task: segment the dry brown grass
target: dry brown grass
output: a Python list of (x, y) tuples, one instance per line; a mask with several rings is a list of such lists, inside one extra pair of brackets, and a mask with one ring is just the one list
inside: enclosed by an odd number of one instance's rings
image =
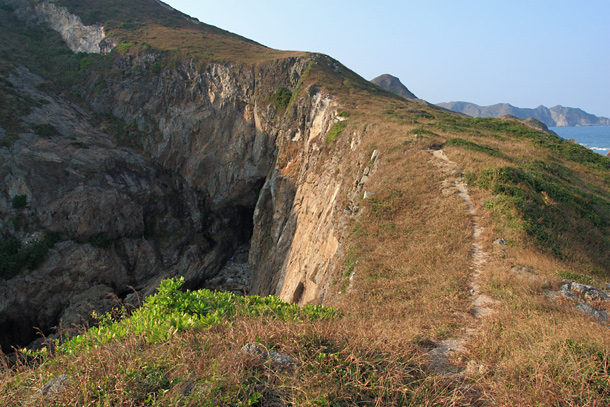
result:
[[(529, 139), (520, 140), (501, 133), (493, 134), (473, 128), (472, 133), (433, 129), (432, 124), (443, 116), (433, 109), (412, 103), (391, 101), (380, 98), (369, 98), (362, 121), (375, 123), (375, 131), (367, 134), (367, 141), (382, 152), (383, 162), (374, 178), (376, 186), (363, 214), (354, 225), (348, 245), (347, 267), (357, 259), (351, 291), (343, 296), (341, 304), (354, 324), (391, 343), (405, 342), (419, 344), (422, 351), (445, 337), (460, 337), (465, 327), (472, 327), (472, 320), (464, 316), (469, 310), (467, 287), (471, 264), (472, 224), (463, 202), (455, 195), (441, 194), (442, 173), (430, 162), (429, 146), (442, 146), (447, 140), (457, 137), (500, 151), (503, 156), (495, 156), (455, 146), (446, 148), (446, 153), (467, 173), (510, 165), (522, 165), (540, 160), (549, 160), (570, 169), (568, 175), (575, 184), (602, 197), (608, 197), (608, 190), (599, 183), (604, 177), (600, 171), (583, 164), (550, 156), (548, 151), (534, 146)], [(557, 290), (561, 282), (559, 270), (590, 275), (589, 249), (578, 242), (583, 231), (572, 230), (571, 255), (564, 259), (556, 256), (527, 235), (522, 215), (512, 206), (484, 205), (499, 199), (490, 192), (470, 185), (470, 189), (484, 232), (484, 249), (491, 255), (484, 271), (483, 291), (499, 302), (493, 315), (483, 323), (480, 331), (470, 339), (464, 359), (475, 361), (485, 368), (467, 378), (479, 391), (477, 401), (497, 405), (583, 405), (600, 406), (610, 404), (610, 343), (608, 329), (575, 310), (573, 301), (551, 299), (546, 290)], [(436, 115), (437, 119), (423, 117), (410, 108)], [(528, 267), (533, 273), (518, 274), (513, 268)], [(510, 242), (504, 245), (493, 244), (497, 238), (504, 238)], [(433, 135), (416, 129), (431, 129)], [(596, 273), (595, 278), (606, 279)]]
[[(25, 400), (33, 400), (36, 404), (73, 406), (92, 405), (116, 406), (171, 405), (189, 406), (294, 405), (304, 406), (325, 405), (472, 405), (475, 394), (470, 386), (455, 387), (452, 383), (427, 376), (421, 368), (422, 362), (413, 346), (390, 346), (382, 340), (373, 341), (366, 335), (354, 335), (354, 330), (342, 321), (319, 323), (287, 323), (268, 321), (238, 320), (232, 325), (192, 331), (177, 335), (162, 343), (150, 344), (142, 338), (132, 337), (100, 346), (78, 356), (60, 356), (35, 368), (22, 366), (12, 370), (1, 369), (0, 401), (4, 407), (22, 405)], [(280, 369), (240, 350), (246, 343), (259, 343), (263, 348), (294, 357), (300, 362), (297, 366)], [(36, 390), (51, 378), (60, 374), (68, 374), (70, 379), (64, 392), (53, 397), (31, 399)], [(194, 388), (190, 394), (184, 394), (185, 388)]]
[[(441, 194), (441, 174), (431, 161), (431, 154), (418, 148), (402, 147), (383, 157), (384, 163), (373, 177), (389, 189), (374, 190), (371, 199), (364, 203), (366, 210), (355, 225), (349, 247), (358, 261), (355, 271), (353, 290), (345, 299), (344, 307), (348, 313), (364, 316), (389, 330), (398, 332), (404, 341), (439, 339), (453, 335), (462, 323), (461, 314), (468, 311), (466, 281), (469, 273), (471, 224), (463, 202), (457, 195), (445, 196)], [(382, 151), (389, 151), (389, 145), (371, 135)], [(380, 129), (375, 131), (382, 136), (392, 129)]]

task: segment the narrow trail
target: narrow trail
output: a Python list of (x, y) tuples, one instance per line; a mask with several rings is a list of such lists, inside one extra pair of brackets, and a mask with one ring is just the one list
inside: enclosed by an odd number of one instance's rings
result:
[(465, 352), (465, 345), (481, 328), (482, 320), (493, 312), (492, 305), (496, 302), (481, 291), (483, 268), (489, 257), (483, 249), (482, 237), (483, 233), (483, 228), (480, 224), (476, 209), (468, 192), (468, 188), (456, 163), (450, 161), (442, 149), (431, 151), (436, 160), (436, 164), (449, 176), (443, 182), (443, 193), (450, 193), (454, 188), (465, 203), (468, 211), (472, 218), (473, 232), (471, 274), (468, 284), (470, 294), (469, 299), (472, 305), (469, 326), (465, 328), (460, 336), (441, 341), (429, 353), (430, 366), (435, 372), (452, 377), (460, 377), (473, 371), (483, 369), (475, 362), (470, 360), (465, 370), (451, 362)]

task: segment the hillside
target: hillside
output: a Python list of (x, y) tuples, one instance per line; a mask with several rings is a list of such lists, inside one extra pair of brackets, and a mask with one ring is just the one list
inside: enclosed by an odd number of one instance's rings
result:
[(402, 97), (406, 99), (416, 99), (416, 96), (411, 92), (408, 89), (398, 78), (388, 74), (383, 74), (371, 80), (372, 83), (384, 89)]
[(304, 405), (607, 405), (610, 398), (608, 314), (610, 271), (610, 159), (514, 119), (468, 118), (420, 101), (407, 100), (366, 81), (330, 57), (319, 54), (277, 51), (192, 19), (155, 0), (119, 1), (0, 1), (0, 34), (11, 41), (0, 42), (0, 337), (0, 404), (169, 406)]
[(450, 102), (448, 103), (439, 103), (438, 106), (474, 117), (500, 117), (506, 115), (514, 116), (521, 119), (532, 118), (540, 121), (549, 127), (582, 126), (610, 126), (610, 119), (604, 117), (600, 117), (587, 113), (580, 109), (560, 106), (560, 105), (549, 108), (540, 105), (536, 109), (520, 108), (504, 103), (487, 106), (479, 106), (475, 104), (466, 102)]

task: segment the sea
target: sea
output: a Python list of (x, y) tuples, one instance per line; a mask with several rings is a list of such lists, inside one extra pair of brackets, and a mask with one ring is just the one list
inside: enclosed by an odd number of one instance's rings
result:
[(590, 149), (595, 152), (606, 156), (610, 150), (610, 126), (584, 126), (582, 127), (552, 127), (550, 128), (562, 138), (568, 140), (573, 139), (580, 144)]

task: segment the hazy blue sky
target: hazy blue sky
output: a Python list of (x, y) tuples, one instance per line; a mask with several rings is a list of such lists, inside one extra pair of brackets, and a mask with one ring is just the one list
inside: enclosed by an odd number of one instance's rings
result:
[(551, 106), (558, 105), (581, 108), (590, 113), (610, 117), (610, 0), (407, 0), (403, 1), (315, 0), (306, 1), (276, 0), (165, 0), (171, 6), (202, 21), (241, 35), (275, 49), (313, 51), (328, 54), (369, 80), (383, 73), (395, 75), (417, 96), (431, 102), (467, 101), (483, 105), (505, 102), (521, 107)]

